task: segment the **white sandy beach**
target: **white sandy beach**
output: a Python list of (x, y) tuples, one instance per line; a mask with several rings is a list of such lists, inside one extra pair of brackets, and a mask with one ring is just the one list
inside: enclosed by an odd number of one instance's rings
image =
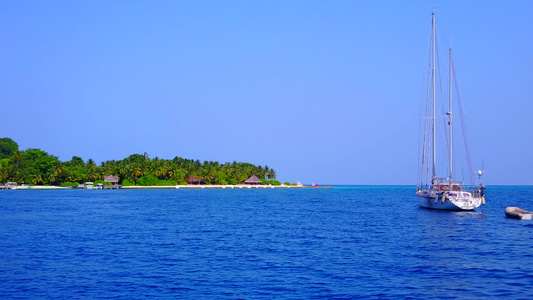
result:
[[(273, 188), (281, 189), (285, 189), (312, 188), (316, 188), (318, 187), (304, 186), (290, 186), (282, 185), (278, 186), (268, 185), (248, 185), (245, 184), (241, 185), (187, 185), (165, 186), (123, 186), (122, 189), (275, 189)], [(318, 188), (327, 188), (325, 186)]]
[[(242, 184), (244, 185), (186, 185), (164, 186), (124, 186), (120, 189), (129, 189), (133, 190), (138, 189), (290, 189), (313, 188), (330, 188), (330, 186), (321, 186), (317, 187), (307, 186), (290, 186), (282, 185), (278, 186), (268, 185), (248, 185)], [(77, 188), (58, 186), (47, 186), (38, 185), (34, 186), (17, 186), (16, 190), (60, 190), (75, 189)]]
[(17, 186), (16, 189), (19, 190), (35, 189), (36, 190), (54, 190), (67, 189), (71, 189), (71, 187), (57, 186), (47, 186), (38, 185), (34, 186)]

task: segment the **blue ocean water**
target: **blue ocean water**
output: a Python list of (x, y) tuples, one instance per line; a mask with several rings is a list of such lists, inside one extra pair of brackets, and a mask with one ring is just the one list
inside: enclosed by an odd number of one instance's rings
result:
[(0, 298), (55, 298), (93, 298), (143, 299), (148, 298), (191, 299), (272, 299), (354, 298), (395, 299), (484, 298), (533, 299), (533, 221), (505, 219), (505, 206), (517, 206), (533, 211), (533, 187), (505, 187), (489, 186), (486, 191), (487, 204), (474, 212), (442, 212), (419, 208), (414, 187), (396, 186), (339, 186), (331, 189), (137, 190), (0, 191)]

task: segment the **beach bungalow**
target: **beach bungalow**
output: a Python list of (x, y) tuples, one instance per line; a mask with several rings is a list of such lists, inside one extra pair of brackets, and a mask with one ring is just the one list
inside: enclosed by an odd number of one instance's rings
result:
[(190, 185), (192, 184), (193, 185), (205, 184), (205, 182), (206, 181), (202, 180), (196, 176), (191, 176), (187, 178), (186, 182)]
[(111, 175), (104, 177), (104, 182), (108, 183), (113, 183), (113, 185), (107, 185), (106, 184), (105, 189), (119, 189), (120, 187), (120, 185), (118, 185), (118, 176)]
[(256, 176), (254, 175), (252, 176), (244, 182), (245, 184), (254, 185), (260, 185), (262, 183), (260, 179)]

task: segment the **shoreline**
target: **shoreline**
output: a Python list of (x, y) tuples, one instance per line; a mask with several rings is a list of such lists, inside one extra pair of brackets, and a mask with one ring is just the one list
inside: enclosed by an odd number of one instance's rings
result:
[(72, 189), (72, 187), (60, 186), (45, 186), (37, 185), (35, 186), (18, 186), (14, 189), (19, 190), (65, 190)]
[[(311, 189), (324, 188), (332, 188), (332, 186), (288, 186), (282, 185), (278, 186), (266, 185), (176, 185), (174, 186), (123, 186), (119, 189), (137, 190), (146, 189), (306, 189), (313, 188)], [(17, 186), (15, 190), (77, 190), (77, 187), (51, 186), (42, 186), (38, 185), (36, 186)], [(99, 189), (94, 188), (95, 191)]]
[(264, 185), (178, 185), (174, 186), (123, 186), (122, 189), (291, 189), (314, 188), (331, 188), (331, 186), (321, 186), (317, 187), (307, 186), (288, 186), (282, 185), (278, 186)]

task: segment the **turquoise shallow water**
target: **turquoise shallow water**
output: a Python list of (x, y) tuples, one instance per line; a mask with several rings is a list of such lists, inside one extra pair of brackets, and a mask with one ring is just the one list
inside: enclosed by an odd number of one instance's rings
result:
[(533, 187), (508, 187), (488, 186), (487, 204), (474, 212), (446, 212), (426, 210), (418, 207), (414, 187), (398, 186), (337, 186), (331, 189), (276, 190), (269, 189), (226, 190), (12, 191), (0, 191), (0, 298), (111, 298), (134, 299), (157, 298), (248, 299), (371, 298), (488, 298), (531, 299), (533, 295), (533, 222), (507, 219), (503, 215), (505, 206), (517, 206), (533, 211)]

